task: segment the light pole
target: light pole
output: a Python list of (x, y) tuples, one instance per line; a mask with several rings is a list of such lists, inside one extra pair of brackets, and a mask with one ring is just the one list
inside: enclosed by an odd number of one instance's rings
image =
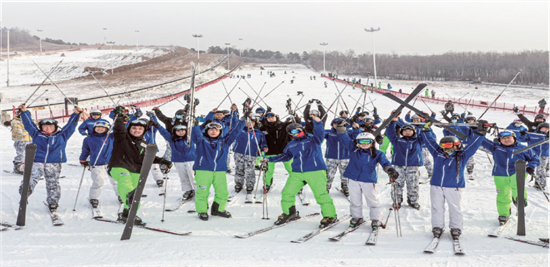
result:
[(104, 44), (108, 43), (107, 42), (106, 39), (106, 34), (107, 28), (103, 28), (104, 32), (103, 31), (104, 35)]
[(324, 46), (328, 45), (328, 43), (320, 43), (321, 46), (323, 46), (323, 73), (327, 74), (326, 73), (325, 62), (325, 55), (326, 49), (325, 51)]
[(373, 58), (374, 70), (374, 74), (375, 86), (378, 86), (377, 79), (376, 69), (375, 54), (374, 32), (379, 31), (380, 31), (380, 27), (379, 27), (376, 29), (375, 29), (371, 27), (370, 29), (363, 29), (367, 32), (371, 32), (372, 34)]
[[(39, 33), (39, 37), (40, 51), (41, 56), (42, 54), (42, 50), (41, 41), (41, 37)], [(42, 32), (42, 30), (38, 29), (37, 28), (37, 32)]]
[(9, 87), (9, 70), (10, 62), (9, 64), (10, 54), (9, 37), (10, 31), (13, 31), (13, 29), (2, 28), (4, 29), (1, 29), (7, 31), (7, 79), (6, 84), (7, 82), (7, 87)]
[[(242, 47), (240, 46), (239, 45), (240, 57), (242, 57)], [(242, 41), (244, 39), (240, 38), (239, 37), (239, 41)]]
[(225, 44), (227, 47), (227, 54), (228, 68), (227, 67), (228, 71), (230, 69), (229, 54), (229, 45), (230, 47), (231, 43), (225, 43)]
[[(113, 45), (116, 43), (113, 41), (108, 42), (106, 43), (109, 44), (111, 47), (111, 56), (112, 58), (112, 51)], [(113, 65), (113, 60), (111, 59), (111, 72), (112, 76), (114, 74)]]
[(136, 34), (136, 51), (139, 50), (139, 32), (140, 32), (139, 30), (135, 30)]
[(192, 36), (196, 38), (197, 38), (197, 54), (198, 68), (198, 72), (196, 73), (200, 74), (200, 45), (199, 41), (200, 43), (200, 38), (204, 36), (200, 34), (193, 34)]

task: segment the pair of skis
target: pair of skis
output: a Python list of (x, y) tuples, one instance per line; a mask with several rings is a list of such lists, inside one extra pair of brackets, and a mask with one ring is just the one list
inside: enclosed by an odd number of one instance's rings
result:
[[(430, 243), (424, 250), (425, 253), (427, 253), (431, 254), (435, 253), (441, 239), (441, 237), (434, 237), (432, 241)], [(453, 239), (451, 235), (451, 238), (453, 246), (453, 250), (455, 255), (465, 255), (465, 252), (462, 247), (460, 243), (459, 239)]]

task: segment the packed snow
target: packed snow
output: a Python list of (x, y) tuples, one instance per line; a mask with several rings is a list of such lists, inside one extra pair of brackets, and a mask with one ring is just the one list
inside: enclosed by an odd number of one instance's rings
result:
[[(62, 191), (59, 212), (66, 225), (59, 227), (52, 226), (47, 209), (42, 202), (46, 199), (44, 180), (39, 183), (29, 201), (25, 229), (3, 231), (1, 248), (2, 266), (55, 265), (69, 266), (80, 265), (136, 265), (145, 266), (176, 265), (180, 266), (227, 265), (284, 265), (330, 266), (341, 265), (414, 266), (456, 266), (460, 265), (489, 266), (548, 266), (548, 249), (508, 240), (504, 236), (515, 236), (517, 226), (513, 223), (497, 238), (491, 238), (486, 235), (498, 225), (495, 187), (491, 173), (492, 166), (484, 152), (478, 151), (475, 156), (475, 181), (468, 180), (462, 198), (464, 225), (461, 241), (466, 256), (454, 256), (447, 228), (435, 254), (424, 254), (423, 250), (431, 241), (429, 185), (420, 185), (420, 211), (404, 205), (400, 212), (403, 237), (396, 237), (396, 226), (393, 214), (389, 218), (387, 229), (380, 230), (377, 246), (366, 246), (365, 242), (370, 232), (369, 223), (335, 243), (327, 239), (346, 229), (350, 222), (346, 221), (301, 244), (289, 243), (318, 227), (321, 216), (308, 219), (246, 239), (238, 239), (233, 236), (272, 225), (281, 212), (280, 203), (283, 186), (288, 176), (282, 164), (278, 163), (275, 170), (274, 187), (268, 196), (269, 220), (262, 220), (262, 204), (244, 204), (244, 190), (226, 206), (234, 218), (211, 217), (207, 222), (199, 220), (196, 214), (186, 213), (195, 206), (189, 202), (177, 211), (165, 213), (165, 222), (161, 223), (163, 201), (152, 178), (148, 179), (139, 215), (149, 226), (180, 231), (193, 231), (189, 236), (176, 236), (135, 228), (130, 241), (120, 241), (123, 226), (93, 220), (88, 197), (91, 181), (89, 172), (84, 172), (84, 180), (75, 213), (72, 211), (83, 167), (64, 164), (60, 181)], [(262, 87), (261, 97), (282, 117), (286, 115), (285, 102), (289, 95), (296, 104), (300, 99), (296, 91), (303, 91), (305, 96), (300, 105), (313, 98), (321, 100), (325, 106), (330, 107), (336, 96), (336, 89), (342, 90), (345, 85), (321, 78), (319, 74), (301, 65), (282, 65), (270, 64), (262, 72), (258, 66), (245, 66), (237, 71), (236, 75), (251, 74), (251, 78), (241, 80), (237, 86), (254, 98)], [(536, 240), (540, 237), (548, 237), (548, 204), (542, 192), (526, 185), (529, 205), (526, 209), (527, 239)], [(1, 220), (14, 223), (18, 212), (20, 175), (3, 173), (1, 181)], [(196, 114), (204, 114), (218, 106), (226, 95), (224, 85), (229, 91), (240, 79), (231, 78), (205, 88), (195, 94), (201, 101)], [(511, 88), (500, 97), (502, 101), (533, 105), (541, 98), (540, 91)], [(455, 98), (474, 91), (473, 86), (461, 82), (449, 83), (428, 82), (429, 88), (435, 88), (439, 95), (447, 93)], [(118, 202), (111, 186), (106, 181), (100, 203), (104, 217), (113, 219), (117, 217)], [(11, 171), (14, 152), (9, 129), (1, 126), (0, 133), (3, 141), (1, 145), (2, 170)], [(168, 182), (167, 208), (174, 206), (182, 193), (177, 173), (171, 171)], [(380, 172), (378, 184), (379, 199), (385, 207), (384, 219), (388, 213), (391, 201), (387, 174)], [(368, 92), (367, 97), (372, 97), (382, 119), (399, 105), (379, 94)], [(83, 137), (75, 132), (67, 146), (68, 163), (77, 165)], [(516, 117), (510, 112), (490, 111), (483, 118), (505, 127)], [(331, 193), (339, 218), (349, 213), (349, 203), (341, 193), (333, 189)], [(296, 206), (301, 216), (320, 211), (311, 191), (306, 185), (304, 191), (312, 204), (303, 207), (296, 199)], [(503, 88), (482, 86), (476, 91), (475, 99), (493, 100)], [(391, 81), (381, 80), (383, 84), (391, 83), (394, 89), (410, 92), (420, 81)], [(361, 90), (348, 86), (342, 94), (350, 110), (355, 103), (348, 95), (356, 99), (363, 97)], [(236, 88), (231, 95), (231, 100), (241, 108), (247, 95)], [(182, 107), (179, 102), (174, 101), (160, 108), (168, 117)], [(158, 135), (159, 155), (164, 153), (166, 142)], [(229, 189), (234, 188), (233, 175), (227, 175)], [(436, 112), (444, 108), (440, 105), (426, 103)], [(226, 99), (219, 109), (229, 109), (231, 102)], [(421, 181), (427, 180), (427, 172), (421, 167)], [(474, 115), (480, 115), (484, 110), (472, 108)], [(364, 216), (368, 220), (368, 208), (364, 204)], [(273, 71), (277, 76), (270, 78), (266, 71)], [(340, 185), (338, 172), (333, 185)], [(425, 109), (423, 103), (415, 103), (418, 108)], [(441, 129), (435, 128), (436, 134), (441, 137)], [(279, 85), (277, 89), (266, 96), (273, 88)], [(153, 107), (141, 107), (147, 111)], [(512, 214), (517, 213), (512, 205)]]

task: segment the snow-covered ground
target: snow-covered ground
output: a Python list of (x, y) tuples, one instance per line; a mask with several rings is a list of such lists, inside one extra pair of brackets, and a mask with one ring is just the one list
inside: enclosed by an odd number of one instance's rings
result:
[[(88, 191), (91, 184), (90, 174), (86, 171), (76, 211), (72, 211), (83, 168), (64, 164), (62, 174), (67, 177), (60, 179), (62, 191), (59, 211), (65, 223), (62, 227), (53, 227), (43, 203), (46, 196), (44, 181), (39, 183), (29, 200), (26, 229), (16, 231), (10, 230), (0, 233), (2, 265), (11, 266), (50, 265), (138, 265), (145, 266), (176, 265), (180, 266), (225, 265), (283, 265), (331, 266), (340, 265), (412, 266), (456, 266), (460, 265), (487, 266), (548, 266), (548, 249), (507, 240), (503, 236), (515, 236), (515, 224), (507, 228), (499, 238), (490, 238), (486, 235), (497, 226), (496, 194), (490, 164), (485, 153), (479, 151), (475, 156), (475, 181), (468, 181), (462, 197), (464, 228), (461, 240), (467, 255), (461, 257), (453, 255), (451, 242), (447, 230), (435, 254), (431, 255), (421, 252), (431, 240), (429, 185), (420, 185), (420, 211), (404, 206), (400, 212), (403, 237), (396, 237), (393, 214), (389, 220), (387, 229), (381, 230), (377, 246), (365, 246), (371, 228), (365, 225), (336, 244), (326, 239), (346, 229), (348, 222), (344, 222), (303, 244), (294, 244), (289, 242), (317, 228), (321, 217), (315, 217), (247, 239), (237, 239), (232, 236), (271, 225), (280, 213), (280, 193), (288, 176), (282, 165), (278, 164), (275, 171), (275, 186), (269, 195), (268, 203), (270, 220), (262, 220), (262, 204), (244, 204), (244, 193), (237, 195), (227, 208), (234, 216), (230, 219), (212, 217), (206, 223), (186, 211), (194, 206), (190, 202), (176, 212), (165, 213), (165, 222), (161, 223), (163, 198), (157, 195), (156, 184), (149, 178), (139, 215), (151, 226), (181, 231), (192, 231), (191, 235), (183, 237), (164, 234), (136, 228), (130, 241), (119, 241), (123, 226), (93, 221), (88, 202)], [(335, 98), (335, 84), (300, 65), (262, 65), (265, 69), (261, 76), (259, 66), (244, 67), (235, 74), (252, 74), (251, 78), (236, 85), (252, 96), (256, 95), (246, 82), (257, 91), (264, 86), (261, 97), (284, 81), (281, 86), (264, 99), (282, 118), (287, 113), (284, 105), (288, 95), (298, 103), (297, 91), (303, 91), (305, 96), (300, 105), (312, 98), (319, 99), (329, 107)], [(527, 185), (529, 204), (526, 210), (527, 239), (536, 240), (548, 236), (548, 203), (541, 192)], [(18, 175), (2, 173), (1, 188), (1, 221), (15, 222), (20, 198), (17, 190), (22, 177)], [(224, 85), (230, 90), (239, 79), (225, 79), (223, 83), (217, 83), (196, 93), (201, 102), (196, 113), (203, 114), (216, 107), (225, 96)], [(533, 104), (541, 98), (540, 92), (521, 89), (510, 89), (501, 96), (502, 101)], [(0, 127), (2, 169), (11, 171), (14, 154), (9, 129)], [(475, 89), (471, 86), (463, 83), (429, 83), (429, 88), (435, 88), (439, 95), (447, 93), (455, 98)], [(118, 204), (112, 188), (107, 182), (100, 201), (105, 218), (116, 218)], [(182, 193), (177, 174), (171, 171), (168, 186), (167, 206), (173, 206)], [(399, 105), (381, 95), (368, 93), (383, 118)], [(68, 163), (77, 164), (83, 138), (77, 133), (72, 136), (67, 147)], [(387, 175), (381, 172), (378, 185), (379, 198), (386, 208), (384, 212), (386, 217), (391, 201)], [(516, 117), (510, 113), (490, 111), (483, 117), (504, 127)], [(340, 217), (349, 213), (349, 203), (342, 194), (333, 190), (331, 194)], [(305, 191), (312, 204), (303, 207), (297, 199), (296, 206), (301, 215), (321, 211), (307, 186)], [(482, 86), (476, 92), (476, 99), (493, 99), (503, 88)], [(350, 109), (355, 103), (348, 95), (357, 98), (362, 96), (360, 90), (349, 87), (342, 94)], [(390, 81), (394, 88), (409, 92), (418, 82)], [(176, 100), (160, 108), (169, 116), (182, 107)], [(230, 98), (241, 108), (246, 95), (236, 88)], [(162, 154), (165, 149), (165, 141), (159, 136), (157, 142)], [(434, 111), (442, 110), (443, 106), (427, 103)], [(228, 188), (233, 188), (233, 176), (228, 174)], [(219, 108), (229, 109), (230, 102), (226, 100)], [(426, 171), (421, 167), (421, 180), (427, 179)], [(472, 108), (473, 115), (479, 115), (484, 110)], [(271, 78), (265, 73), (273, 70), (277, 77)], [(424, 109), (424, 104), (416, 103), (417, 108)], [(368, 209), (365, 204), (364, 215), (368, 218)], [(436, 134), (441, 137), (441, 130), (436, 128)], [(335, 177), (335, 185), (339, 183), (339, 177)], [(327, 89), (323, 84), (326, 80), (329, 84)], [(337, 83), (339, 90), (345, 87)], [(317, 80), (309, 80), (315, 75)]]

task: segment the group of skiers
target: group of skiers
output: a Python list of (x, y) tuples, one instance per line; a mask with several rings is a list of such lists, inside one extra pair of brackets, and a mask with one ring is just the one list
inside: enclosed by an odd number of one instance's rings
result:
[[(82, 166), (91, 170), (93, 183), (89, 195), (91, 206), (97, 208), (105, 178), (110, 180), (124, 209), (119, 215), (119, 220), (126, 221), (140, 174), (146, 145), (155, 142), (157, 130), (167, 142), (166, 155), (154, 159), (157, 185), (162, 188), (163, 178), (175, 165), (182, 186), (182, 201), (195, 198), (196, 211), (200, 220), (209, 220), (208, 209), (212, 216), (231, 217), (226, 207), (230, 193), (227, 178), (230, 151), (234, 156), (234, 193), (238, 193), (244, 188), (249, 199), (256, 184), (256, 168), (265, 170), (264, 187), (267, 192), (272, 188), (275, 162), (283, 162), (286, 170), (289, 174), (281, 194), (282, 213), (274, 223), (278, 225), (301, 218), (294, 202), (296, 197), (305, 185), (309, 186), (322, 212), (321, 228), (334, 223), (338, 220), (330, 192), (336, 172), (340, 170), (340, 184), (338, 189), (350, 200), (351, 226), (357, 226), (365, 222), (362, 214), (363, 196), (369, 208), (373, 229), (382, 226), (382, 210), (377, 191), (378, 165), (386, 172), (392, 185), (392, 207), (397, 210), (401, 208), (406, 188), (406, 204), (415, 209), (419, 209), (419, 168), (425, 165), (430, 180), (431, 222), (434, 236), (439, 237), (444, 229), (445, 204), (448, 205), (450, 216), (449, 228), (454, 239), (458, 239), (463, 229), (461, 195), (465, 185), (465, 170), (473, 180), (474, 155), (479, 148), (491, 154), (494, 162), (493, 174), (497, 191), (497, 208), (501, 225), (509, 220), (511, 203), (516, 204), (517, 193), (514, 161), (523, 160), (527, 162), (527, 173), (536, 177), (536, 187), (545, 190), (548, 173), (548, 142), (513, 156), (512, 151), (525, 147), (522, 143), (532, 144), (548, 139), (549, 126), (544, 114), (538, 114), (532, 122), (516, 110), (519, 120), (515, 120), (493, 140), (484, 136), (495, 126), (470, 114), (457, 114), (447, 104), (442, 114), (449, 122), (443, 136), (437, 137), (431, 128), (430, 118), (435, 118), (435, 114), (407, 114), (404, 121), (395, 113), (390, 114), (393, 118), (385, 130), (385, 134), (376, 126), (382, 122), (375, 107), (372, 113), (359, 109), (350, 117), (350, 112), (343, 110), (331, 121), (327, 121), (328, 115), (321, 101), (312, 98), (305, 107), (302, 119), (293, 111), (285, 122), (269, 107), (252, 110), (250, 101), (246, 100), (241, 117), (236, 103), (228, 110), (213, 109), (202, 122), (186, 120), (187, 109), (178, 110), (172, 118), (166, 117), (157, 106), (144, 117), (139, 108), (131, 115), (125, 107), (115, 106), (111, 113), (112, 123), (102, 118), (102, 111), (92, 110), (89, 117), (78, 128), (80, 133), (87, 136), (83, 142), (80, 162)], [(14, 171), (19, 173), (22, 160), (21, 152), (31, 139), (38, 146), (31, 177), (30, 195), (41, 177), (45, 176), (48, 206), (52, 210), (57, 209), (61, 193), (59, 179), (62, 163), (66, 162), (65, 146), (76, 128), (83, 109), (77, 107), (64, 127), (60, 128), (54, 119), (43, 119), (36, 125), (25, 105), (20, 105), (17, 118), (12, 121), (13, 134), (18, 155), (14, 160)], [(211, 185), (215, 192), (214, 201), (210, 204), (208, 200)], [(386, 147), (393, 146), (390, 160), (386, 156)], [(21, 122), (30, 137), (22, 137)], [(141, 218), (136, 217), (135, 223), (142, 224)], [(326, 146), (324, 156), (322, 150), (323, 142)]]

